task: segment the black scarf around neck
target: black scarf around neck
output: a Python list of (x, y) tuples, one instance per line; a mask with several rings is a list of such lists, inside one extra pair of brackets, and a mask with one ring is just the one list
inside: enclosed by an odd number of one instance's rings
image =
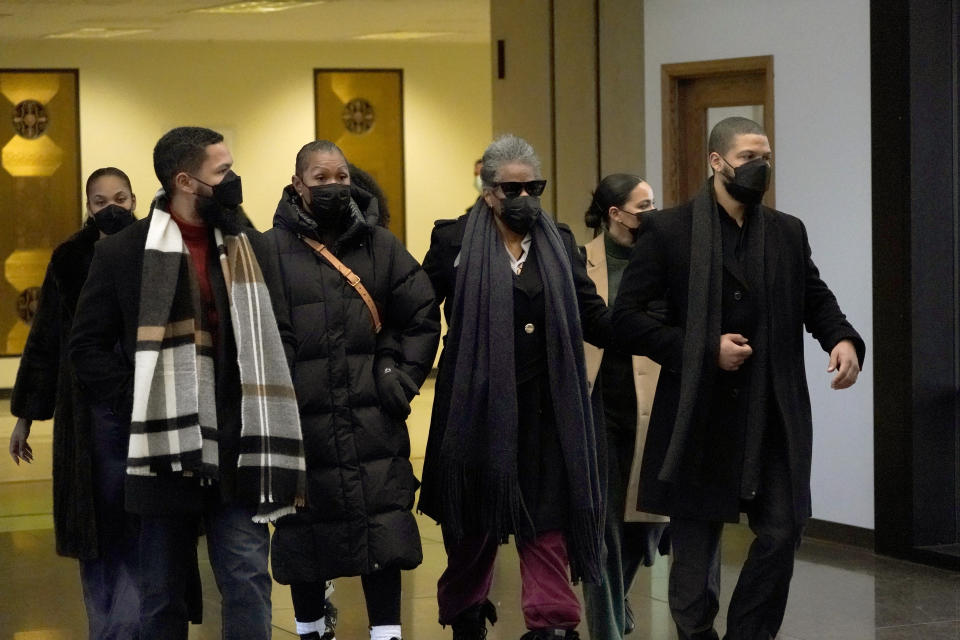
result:
[[(721, 330), (723, 275), (723, 245), (719, 216), (711, 178), (694, 199), (692, 217), (691, 246), (687, 310), (683, 344), (680, 393), (673, 431), (658, 479), (664, 482), (676, 482), (683, 465), (685, 451), (692, 429), (709, 419), (709, 396), (718, 369), (717, 360)], [(747, 448), (759, 449), (759, 438), (752, 438), (749, 434), (762, 434), (767, 422), (770, 319), (768, 282), (770, 275), (765, 268), (767, 261), (765, 250), (766, 223), (763, 204), (747, 212), (751, 228), (747, 236), (746, 278), (755, 289), (758, 315), (755, 334), (749, 343), (752, 348), (748, 414), (747, 419)], [(698, 459), (710, 452), (692, 452)]]
[[(472, 209), (467, 220), (457, 272), (447, 351), (454, 355), (450, 409), (441, 448), (442, 507), (444, 528), (458, 539), (464, 534), (464, 521), (478, 520), (483, 530), (503, 541), (510, 532), (522, 535), (531, 530), (518, 484), (518, 411), (514, 348), (513, 277), (506, 249), (486, 203), (480, 198)], [(573, 577), (599, 581), (602, 508), (594, 425), (586, 378), (579, 310), (568, 254), (555, 224), (542, 210), (531, 232), (545, 295), (548, 368), (554, 415), (562, 449), (570, 494), (568, 498), (569, 523), (567, 533)]]

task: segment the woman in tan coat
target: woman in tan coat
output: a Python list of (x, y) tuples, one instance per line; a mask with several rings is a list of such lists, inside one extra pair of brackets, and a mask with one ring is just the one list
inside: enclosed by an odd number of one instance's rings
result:
[[(604, 407), (607, 471), (604, 583), (600, 585), (584, 584), (586, 615), (591, 637), (597, 640), (621, 640), (634, 626), (626, 595), (639, 568), (653, 564), (667, 521), (665, 517), (636, 511), (640, 463), (660, 367), (647, 358), (585, 344), (588, 384), (591, 391), (601, 393)], [(585, 248), (588, 275), (608, 305), (613, 306), (623, 271), (630, 257), (643, 213), (655, 209), (654, 196), (651, 186), (636, 175), (612, 174), (601, 182), (585, 215), (585, 224), (595, 230), (596, 237)]]

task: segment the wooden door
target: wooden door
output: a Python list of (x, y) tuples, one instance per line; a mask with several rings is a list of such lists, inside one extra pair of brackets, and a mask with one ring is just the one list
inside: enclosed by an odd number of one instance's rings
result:
[[(712, 126), (725, 117), (739, 115), (756, 120), (766, 129), (772, 149), (774, 144), (773, 66), (773, 56), (754, 57), (669, 64), (662, 65), (663, 198), (664, 206), (673, 206), (687, 201), (694, 197), (711, 173), (707, 160), (707, 140)], [(775, 197), (774, 185), (773, 181), (763, 201), (773, 207)]]

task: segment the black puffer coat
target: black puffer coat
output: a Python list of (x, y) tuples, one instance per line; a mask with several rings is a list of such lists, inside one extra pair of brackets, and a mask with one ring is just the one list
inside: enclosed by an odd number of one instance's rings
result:
[(84, 399), (68, 356), (67, 346), (80, 292), (89, 270), (99, 232), (93, 224), (89, 224), (57, 247), (52, 255), (42, 287), (39, 307), (23, 352), (11, 401), (11, 413), (17, 417), (35, 420), (53, 419), (53, 461), (54, 523), (57, 554), (87, 560), (98, 556), (97, 535), (93, 498), (92, 459), (92, 418), (89, 405)]
[(307, 468), (307, 508), (278, 522), (271, 546), (274, 578), (280, 583), (307, 582), (369, 573), (389, 567), (412, 569), (423, 561), (419, 533), (412, 511), (415, 492), (419, 485), (409, 460), (410, 444), (404, 420), (390, 417), (382, 410), (374, 377), (374, 360), (388, 356), (419, 386), (430, 371), (439, 340), (439, 318), (430, 281), (417, 262), (388, 230), (376, 226), (376, 199), (354, 186), (351, 196), (363, 212), (329, 249), (359, 277), (380, 311), (384, 331), (375, 335), (367, 306), (339, 272), (298, 238), (298, 234), (313, 235), (294, 189), (286, 187), (274, 218), (274, 228), (267, 233), (278, 253), (293, 328), (300, 342), (292, 375), (300, 409)]

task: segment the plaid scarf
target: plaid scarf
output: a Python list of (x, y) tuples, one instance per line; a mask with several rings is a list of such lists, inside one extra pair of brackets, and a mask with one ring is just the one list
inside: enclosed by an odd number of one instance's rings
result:
[[(214, 363), (215, 347), (200, 306), (200, 293), (192, 263), (177, 224), (162, 207), (166, 203), (161, 190), (151, 207), (150, 225), (145, 243), (135, 364), (134, 391), (127, 473), (133, 475), (154, 475), (171, 472), (199, 476), (205, 484), (219, 478)], [(241, 433), (237, 475), (238, 497), (259, 504), (255, 521), (266, 522), (295, 511), (305, 493), (305, 461), (296, 399), (268, 291), (247, 235), (225, 235), (218, 227), (213, 230), (227, 291), (241, 383)]]

